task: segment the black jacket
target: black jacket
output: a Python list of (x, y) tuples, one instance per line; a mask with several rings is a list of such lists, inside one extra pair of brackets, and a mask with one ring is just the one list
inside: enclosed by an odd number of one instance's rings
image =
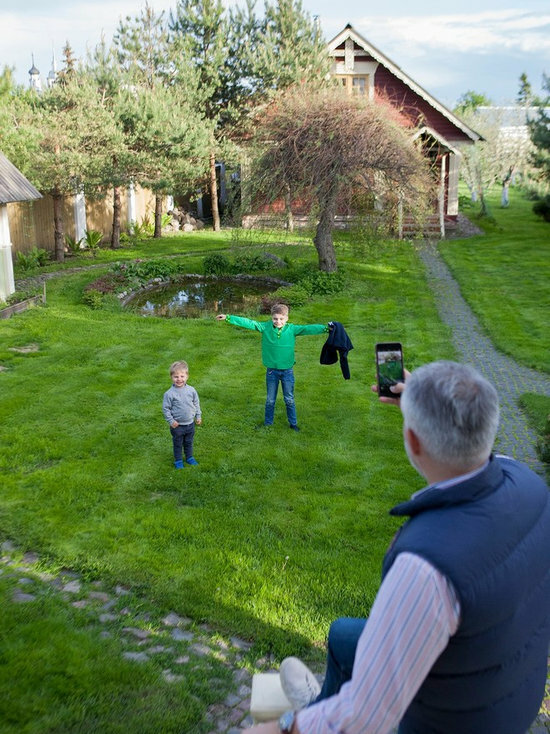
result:
[(343, 326), (340, 322), (329, 322), (330, 331), (328, 337), (321, 350), (320, 361), (321, 364), (332, 364), (336, 363), (339, 356), (341, 370), (345, 379), (350, 379), (350, 374), (347, 356), (349, 351), (353, 349), (353, 345)]

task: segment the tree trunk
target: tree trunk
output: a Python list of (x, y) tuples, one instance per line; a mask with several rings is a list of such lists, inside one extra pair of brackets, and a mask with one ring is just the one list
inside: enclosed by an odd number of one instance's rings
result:
[(291, 205), (291, 201), (290, 186), (287, 185), (287, 191), (285, 195), (285, 205), (286, 223), (286, 227), (287, 231), (292, 232), (294, 231), (294, 222), (292, 209)]
[(63, 200), (63, 196), (56, 187), (52, 192), (54, 227), (54, 244), (55, 258), (57, 262), (64, 262), (64, 230), (62, 210)]
[(121, 205), (120, 188), (116, 185), (113, 189), (113, 218), (112, 223), (111, 246), (112, 249), (118, 249), (120, 246), (120, 237), (121, 225), (120, 221), (121, 217)]
[(337, 271), (337, 264), (333, 241), (332, 233), (334, 221), (335, 203), (332, 199), (321, 205), (320, 215), (314, 239), (314, 243), (318, 254), (319, 266), (320, 270), (330, 273)]
[(163, 202), (163, 195), (158, 193), (155, 196), (155, 212), (154, 219), (155, 217), (154, 232), (153, 238), (160, 238), (162, 235), (162, 224)]
[(210, 152), (210, 185), (211, 205), (213, 221), (213, 231), (220, 231), (221, 228), (220, 223), (220, 219), (218, 205), (218, 195), (215, 160), (215, 155), (213, 151)]

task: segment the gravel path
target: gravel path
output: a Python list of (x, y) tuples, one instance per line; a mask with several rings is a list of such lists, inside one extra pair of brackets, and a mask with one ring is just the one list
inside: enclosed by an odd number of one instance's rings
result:
[(498, 451), (522, 461), (544, 477), (544, 467), (535, 453), (536, 435), (528, 424), (523, 413), (519, 410), (517, 400), (522, 393), (531, 392), (550, 395), (550, 376), (542, 374), (521, 365), (496, 350), (485, 333), (477, 318), (462, 296), (458, 285), (433, 243), (424, 243), (419, 251), (426, 268), (429, 283), (434, 293), (441, 318), (452, 330), (453, 340), (461, 361), (469, 362), (496, 386), (501, 402), (501, 418), (496, 447)]

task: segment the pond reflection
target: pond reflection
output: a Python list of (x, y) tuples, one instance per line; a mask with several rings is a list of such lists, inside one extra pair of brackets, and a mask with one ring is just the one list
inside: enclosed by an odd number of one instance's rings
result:
[(198, 318), (219, 313), (238, 313), (259, 303), (261, 296), (277, 289), (280, 285), (258, 280), (238, 280), (220, 279), (210, 280), (195, 278), (187, 278), (140, 292), (139, 292), (126, 303), (128, 308), (142, 315), (172, 318)]

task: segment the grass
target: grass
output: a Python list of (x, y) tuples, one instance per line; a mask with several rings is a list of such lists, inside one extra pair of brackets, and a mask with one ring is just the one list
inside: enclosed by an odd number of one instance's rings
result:
[[(48, 281), (48, 305), (0, 323), (1, 394), (0, 399), (0, 539), (10, 538), (22, 548), (38, 551), (56, 565), (75, 569), (86, 578), (126, 584), (134, 594), (153, 600), (160, 613), (171, 611), (254, 641), (253, 655), (272, 653), (277, 660), (290, 653), (319, 656), (330, 621), (337, 615), (365, 616), (379, 586), (381, 559), (399, 523), (387, 511), (423, 483), (404, 459), (399, 411), (379, 404), (369, 389), (374, 379), (374, 344), (378, 341), (402, 341), (408, 369), (433, 359), (455, 357), (448, 328), (440, 322), (414, 246), (398, 242), (361, 246), (352, 235), (339, 234), (336, 242), (338, 258), (348, 278), (345, 290), (331, 298), (315, 299), (290, 314), (295, 323), (342, 321), (355, 345), (349, 359), (352, 379), (344, 382), (338, 366), (320, 366), (319, 356), (324, 337), (300, 337), (297, 344), (296, 395), (300, 434), (288, 430), (280, 397), (273, 429), (254, 430), (263, 417), (265, 387), (258, 335), (210, 319), (188, 320), (145, 319), (114, 307), (94, 311), (80, 303), (84, 286), (99, 275), (95, 268)], [(108, 647), (54, 600), (46, 598), (35, 606), (10, 607), (4, 628), (9, 650), (0, 661), (0, 673), (7, 701), (31, 701), (24, 692), (43, 680), (44, 691), (30, 707), (46, 708), (71, 696), (84, 713), (80, 730), (74, 707), (62, 731), (117, 731), (123, 707), (134, 702), (115, 641)], [(197, 429), (194, 451), (200, 466), (173, 471), (170, 435), (161, 413), (162, 394), (169, 385), (168, 367), (175, 359), (185, 359), (201, 399), (204, 425)], [(135, 698), (155, 680), (151, 722), (164, 706), (181, 715), (153, 669), (140, 670)], [(235, 245), (231, 235), (200, 232), (187, 252), (191, 272), (200, 265), (199, 253)], [(276, 253), (299, 262), (317, 260), (312, 246), (299, 238), (278, 246)], [(153, 256), (176, 254), (178, 237), (155, 242)], [(36, 731), (22, 708), (14, 708), (14, 731)], [(28, 655), (34, 664), (20, 680), (11, 674), (15, 659)], [(57, 671), (76, 670), (63, 695), (56, 689)], [(209, 700), (197, 682), (194, 701), (200, 718)], [(81, 671), (71, 654), (81, 646), (88, 652)], [(137, 715), (125, 722), (127, 731), (144, 732)], [(35, 343), (39, 351), (22, 354), (11, 349)], [(113, 698), (112, 718), (102, 719), (105, 701)], [(126, 255), (144, 257), (146, 245)], [(12, 583), (0, 577), (4, 597)], [(198, 681), (208, 681), (208, 672), (198, 673)], [(112, 669), (121, 681), (115, 686)]]
[[(338, 367), (319, 366), (322, 338), (305, 337), (298, 342), (297, 406), (303, 430), (299, 437), (287, 430), (280, 404), (272, 434), (253, 431), (262, 416), (265, 386), (257, 336), (211, 320), (169, 321), (145, 319), (126, 313), (90, 310), (77, 301), (90, 272), (49, 281), (49, 306), (2, 324), (3, 397), (0, 408), (2, 451), (0, 469), (5, 482), (0, 507), (0, 527), (3, 534), (63, 560), (66, 565), (113, 579), (125, 579), (166, 606), (254, 638), (261, 648), (282, 654), (323, 640), (329, 619), (343, 606), (355, 613), (365, 613), (374, 598), (383, 551), (395, 528), (386, 511), (420, 482), (412, 470), (403, 470), (393, 458), (402, 453), (398, 412), (380, 407), (368, 389), (374, 377), (374, 342), (400, 337), (410, 366), (452, 350), (425, 287), (414, 250), (402, 243), (376, 261), (354, 265), (343, 249), (341, 261), (348, 260), (349, 286), (346, 294), (293, 312), (295, 322), (325, 322), (334, 318), (346, 324), (356, 347), (350, 358), (352, 380), (344, 382)], [(176, 358), (186, 359), (203, 404), (204, 426), (197, 431), (196, 452), (201, 468), (173, 474), (169, 434), (161, 416), (160, 400), (169, 383), (168, 366)], [(22, 355), (8, 350), (31, 342), (39, 344), (39, 352)], [(397, 304), (392, 297), (397, 287), (403, 296)], [(373, 459), (365, 465), (365, 449)]]
[(521, 363), (547, 373), (550, 373), (550, 292), (548, 286), (550, 275), (550, 225), (532, 213), (533, 201), (526, 200), (517, 189), (511, 192), (509, 208), (500, 208), (499, 203), (500, 192), (495, 190), (489, 198), (495, 223), (481, 223), (486, 231), (484, 235), (464, 240), (447, 241), (440, 245), (440, 251), (460, 285), (462, 293), (477, 315), (496, 347)]
[[(140, 663), (125, 659), (122, 653), (143, 649), (106, 630), (107, 625), (94, 624), (93, 613), (71, 607), (46, 585), (29, 577), (14, 573), (0, 578), (0, 596), (7, 599), (18, 589), (32, 590), (36, 598), (32, 602), (4, 604), (0, 634), (2, 653), (0, 668), (0, 683), (3, 693), (0, 699), (0, 718), (4, 734), (31, 734), (79, 732), (121, 734), (128, 731), (148, 733), (205, 732), (210, 728), (204, 720), (204, 705), (218, 700), (229, 688), (230, 673), (216, 657), (200, 658), (190, 656), (190, 663), (178, 665), (175, 679), (166, 681), (162, 670), (168, 665), (166, 656), (160, 653)], [(33, 584), (18, 587), (21, 577)], [(132, 604), (131, 597), (124, 596), (124, 604)], [(175, 643), (170, 637), (169, 644), (173, 647)]]

